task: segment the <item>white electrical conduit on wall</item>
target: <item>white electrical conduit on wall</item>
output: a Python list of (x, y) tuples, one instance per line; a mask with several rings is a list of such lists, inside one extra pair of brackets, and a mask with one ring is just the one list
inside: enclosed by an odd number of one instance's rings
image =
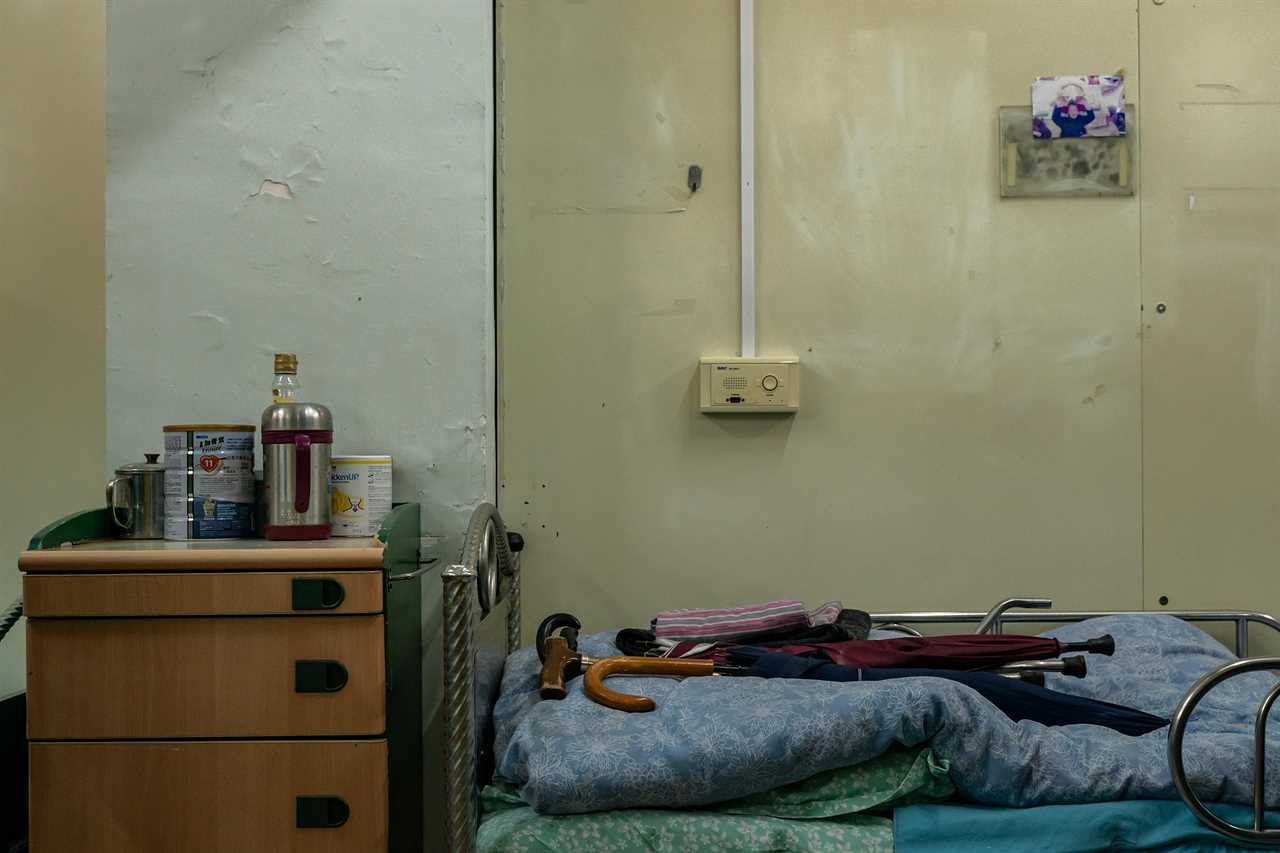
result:
[(756, 357), (756, 310), (754, 168), (754, 0), (739, 0), (740, 48), (740, 153), (741, 175), (740, 191), (741, 223), (740, 247), (741, 251), (740, 272), (741, 335), (740, 354), (744, 357)]

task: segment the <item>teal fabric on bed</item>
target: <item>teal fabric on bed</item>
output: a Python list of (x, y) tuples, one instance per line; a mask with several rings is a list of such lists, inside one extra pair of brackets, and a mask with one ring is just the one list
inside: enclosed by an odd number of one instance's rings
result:
[(854, 767), (837, 769), (818, 774), (809, 779), (710, 807), (718, 812), (740, 815), (759, 815), (791, 819), (826, 819), (925, 802), (940, 802), (951, 798), (956, 791), (948, 776), (949, 763), (936, 757), (931, 750), (896, 747), (878, 758)]
[[(962, 805), (918, 805), (894, 811), (895, 844), (897, 853), (1086, 853), (1109, 853), (1113, 851), (1150, 851), (1154, 853), (1220, 853), (1250, 849), (1234, 845), (1226, 838), (1201, 824), (1181, 801), (1138, 800), (1078, 805), (1055, 805), (1030, 808), (1004, 808)], [(1252, 826), (1252, 810), (1243, 806), (1214, 805), (1211, 810), (1235, 825)], [(1280, 825), (1280, 814), (1268, 813), (1268, 825)]]
[(797, 853), (895, 853), (891, 819), (856, 815), (838, 822), (823, 820), (796, 821), (760, 816), (728, 815), (705, 811), (623, 810), (577, 815), (540, 815), (528, 806), (491, 815), (480, 827), (477, 848), (482, 853), (653, 853), (759, 853), (763, 851), (793, 851)]
[(479, 831), (478, 848), (483, 853), (527, 853), (551, 851), (617, 853), (636, 851), (709, 851), (795, 851), (799, 853), (840, 853), (845, 850), (890, 853), (894, 850), (892, 821), (865, 812), (887, 813), (894, 805), (945, 800), (954, 793), (945, 762), (938, 760), (928, 748), (910, 749), (899, 747), (864, 764), (824, 772), (806, 780), (755, 795), (699, 809), (674, 810), (630, 809), (575, 815), (539, 815), (522, 801), (513, 786), (498, 784), (486, 788), (481, 800), (486, 814)]

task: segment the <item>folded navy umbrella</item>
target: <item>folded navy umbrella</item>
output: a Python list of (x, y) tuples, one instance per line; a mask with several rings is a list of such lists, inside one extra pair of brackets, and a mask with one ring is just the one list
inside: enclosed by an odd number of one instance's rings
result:
[(903, 678), (934, 677), (958, 682), (971, 687), (1014, 721), (1031, 720), (1049, 726), (1084, 724), (1104, 726), (1127, 735), (1142, 735), (1168, 725), (1168, 720), (1122, 705), (1060, 693), (1043, 687), (991, 673), (911, 668), (853, 668), (832, 663), (824, 659), (745, 647), (734, 649), (730, 656), (730, 663), (748, 668), (742, 675), (770, 678), (795, 678), (838, 682), (875, 681)]

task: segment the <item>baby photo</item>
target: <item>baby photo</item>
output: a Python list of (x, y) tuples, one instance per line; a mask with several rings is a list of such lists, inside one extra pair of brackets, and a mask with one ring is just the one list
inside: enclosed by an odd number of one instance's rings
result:
[(1033, 136), (1040, 139), (1083, 137), (1098, 137), (1121, 136), (1125, 134), (1124, 77), (1087, 75), (1089, 76), (1049, 76), (1037, 78), (1032, 87)]

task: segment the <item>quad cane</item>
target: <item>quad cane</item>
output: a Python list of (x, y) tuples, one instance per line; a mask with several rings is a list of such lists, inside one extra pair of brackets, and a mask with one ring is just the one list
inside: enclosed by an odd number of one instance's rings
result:
[(567, 613), (556, 613), (544, 618), (537, 631), (535, 644), (542, 666), (539, 687), (540, 698), (558, 700), (564, 699), (567, 694), (566, 682), (581, 674), (582, 670), (596, 663), (596, 659), (580, 654), (577, 649), (577, 638), (581, 625), (577, 618)]
[(693, 660), (622, 656), (595, 658), (580, 653), (577, 648), (577, 639), (581, 624), (572, 614), (558, 613), (547, 617), (540, 625), (536, 637), (536, 646), (542, 665), (539, 688), (542, 699), (563, 699), (567, 694), (566, 682), (583, 673), (583, 692), (596, 703), (618, 710), (629, 712), (653, 711), (656, 706), (651, 698), (613, 691), (604, 685), (604, 678), (615, 675), (684, 676), (707, 676), (719, 674), (744, 674), (747, 668), (731, 665), (718, 665), (710, 660)]

